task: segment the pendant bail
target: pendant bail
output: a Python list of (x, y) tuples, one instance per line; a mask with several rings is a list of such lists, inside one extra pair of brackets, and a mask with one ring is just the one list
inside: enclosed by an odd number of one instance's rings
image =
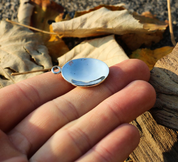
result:
[(53, 66), (51, 69), (51, 71), (53, 74), (57, 74), (61, 73), (61, 67), (57, 66)]

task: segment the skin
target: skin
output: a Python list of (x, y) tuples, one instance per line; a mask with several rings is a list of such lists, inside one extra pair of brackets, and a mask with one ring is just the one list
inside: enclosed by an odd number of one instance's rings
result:
[(110, 73), (107, 79), (100, 85), (95, 87), (89, 88), (74, 87), (65, 81), (60, 74), (55, 75), (50, 72), (25, 80), (16, 84), (5, 87), (0, 90), (0, 143), (0, 161), (11, 162), (47, 162), (51, 161), (56, 162), (70, 162), (74, 161), (83, 162), (123, 162), (128, 156), (138, 145), (140, 137), (138, 130), (133, 126), (128, 123), (148, 110), (154, 105), (156, 97), (154, 88), (148, 82), (150, 75), (149, 69), (146, 64), (139, 60), (132, 60), (130, 59), (114, 66), (110, 67)]

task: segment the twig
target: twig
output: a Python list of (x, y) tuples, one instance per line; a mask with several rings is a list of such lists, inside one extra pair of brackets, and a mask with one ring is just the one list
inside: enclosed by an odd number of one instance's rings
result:
[(11, 76), (22, 75), (32, 73), (46, 71), (50, 71), (52, 69), (50, 68), (48, 69), (44, 69), (38, 70), (30, 71), (19, 73), (12, 73)]
[(8, 19), (6, 19), (6, 21), (11, 23), (14, 24), (22, 26), (33, 30), (37, 31), (47, 34), (59, 35), (57, 33), (49, 32), (35, 28), (27, 25), (22, 24), (12, 21)]
[(171, 38), (172, 43), (175, 47), (176, 45), (176, 43), (173, 31), (172, 23), (171, 10), (170, 0), (167, 0), (168, 16), (169, 22), (169, 27)]

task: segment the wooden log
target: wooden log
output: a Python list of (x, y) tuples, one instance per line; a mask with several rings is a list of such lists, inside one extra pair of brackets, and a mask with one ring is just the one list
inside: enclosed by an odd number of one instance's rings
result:
[(157, 98), (156, 103), (153, 109), (150, 111), (153, 116), (157, 122), (161, 124), (170, 128), (178, 130), (178, 45), (177, 45), (172, 52), (168, 55), (159, 60), (155, 65), (151, 73), (150, 83), (152, 84), (155, 89), (157, 93)]
[(148, 112), (146, 112), (131, 123), (136, 126), (140, 132), (141, 136), (139, 145), (133, 152), (130, 156), (134, 162), (177, 162), (178, 160), (178, 118), (178, 44), (172, 52), (168, 55), (159, 60), (155, 65), (151, 73), (150, 83), (152, 84), (155, 89), (157, 94), (157, 98), (155, 106)]
[(150, 112), (146, 112), (131, 123), (137, 127), (140, 133), (141, 137), (140, 142), (138, 146), (133, 152), (130, 156), (133, 161), (136, 162), (177, 162), (178, 160), (178, 141), (177, 143), (178, 132), (161, 125), (157, 124), (157, 123), (152, 116)]

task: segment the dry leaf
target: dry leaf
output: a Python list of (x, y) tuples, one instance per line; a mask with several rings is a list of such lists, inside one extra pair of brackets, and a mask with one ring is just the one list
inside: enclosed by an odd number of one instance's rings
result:
[(158, 24), (151, 24), (149, 23), (143, 24), (138, 21), (142, 21), (142, 19), (139, 19), (137, 15), (138, 20), (133, 17), (127, 10), (112, 11), (104, 7), (101, 8), (92, 12), (90, 12), (79, 17), (66, 21), (59, 22), (55, 23), (52, 23), (53, 31), (64, 36), (65, 37), (87, 37), (101, 35), (107, 34), (111, 33), (121, 35), (131, 33), (148, 33), (148, 31), (152, 31), (161, 30), (165, 29), (167, 26), (166, 24), (162, 25)]
[(168, 25), (169, 24), (163, 21), (161, 21), (152, 15), (151, 17), (151, 14), (147, 15), (146, 14), (146, 13), (141, 14), (143, 15), (138, 15), (135, 11), (133, 14), (133, 16), (134, 18), (138, 20), (139, 20), (140, 23), (143, 24), (143, 28), (149, 31), (155, 31), (157, 30), (164, 31)]
[(45, 42), (45, 45), (48, 49), (50, 55), (53, 61), (53, 62), (57, 62), (57, 58), (61, 56), (69, 51), (69, 49), (62, 39), (57, 36), (53, 35), (48, 42)]
[(78, 17), (88, 13), (99, 9), (103, 7), (104, 7), (112, 11), (124, 10), (127, 8), (123, 7), (127, 5), (123, 3), (118, 3), (120, 4), (112, 5), (108, 5), (102, 4), (88, 10), (80, 11), (75, 11), (75, 15), (72, 17), (71, 18), (70, 13), (66, 14), (64, 20), (70, 20), (70, 19)]
[(106, 9), (113, 11), (124, 10), (126, 9), (122, 6), (124, 6), (123, 2), (122, 4), (114, 5), (103, 5), (105, 4), (101, 5), (100, 5), (86, 11), (82, 11), (76, 12), (75, 13), (74, 17), (78, 17), (88, 13), (91, 12), (92, 12), (99, 9), (103, 7), (108, 8)]
[(82, 42), (82, 43), (75, 47), (70, 51), (64, 55), (58, 58), (59, 66), (61, 66), (61, 67), (68, 61), (73, 59), (82, 58), (95, 58), (103, 61), (109, 66), (111, 66), (116, 64), (124, 60), (128, 59), (127, 55), (125, 53), (121, 47), (119, 46), (115, 40), (114, 35), (110, 35), (112, 36), (107, 36), (102, 38), (98, 38)]
[(157, 61), (168, 54), (171, 53), (172, 49), (173, 51), (173, 47), (166, 46), (164, 47), (153, 50), (147, 49), (139, 49), (133, 52), (131, 56), (129, 57), (131, 58), (135, 58), (140, 59), (145, 62), (148, 66), (150, 70), (152, 69)]
[(28, 2), (30, 1), (28, 0), (20, 0), (20, 6), (18, 12), (18, 22), (22, 24), (29, 25), (30, 25), (31, 18), (34, 6)]
[[(163, 37), (163, 33), (167, 26), (167, 23), (164, 22), (159, 20), (153, 15), (149, 12), (143, 12), (142, 15), (138, 15), (137, 13), (133, 13), (134, 18), (138, 20), (139, 20), (139, 22), (143, 24), (143, 28), (146, 29), (148, 29), (150, 32), (130, 33), (119, 36), (118, 36), (121, 41), (125, 43), (129, 49), (133, 51), (134, 50), (138, 49), (140, 46), (144, 45), (148, 47), (150, 47), (153, 43), (155, 44), (159, 42)], [(155, 32), (151, 32), (152, 30)], [(154, 31), (155, 29), (156, 31)]]
[[(31, 0), (33, 3), (35, 7), (34, 8), (33, 14), (31, 19), (31, 23), (33, 27), (43, 30), (53, 32), (51, 27), (50, 26), (51, 23), (55, 21), (57, 22), (62, 20), (64, 9), (61, 5), (58, 4), (53, 1), (47, 0)], [(43, 40), (49, 51), (50, 56), (52, 57), (53, 61), (56, 61), (56, 58), (60, 56), (69, 51), (69, 49), (62, 39), (60, 38), (56, 35), (41, 34), (43, 38)]]
[(150, 12), (149, 11), (145, 11), (144, 13), (143, 11), (141, 15), (145, 17), (148, 17), (154, 19), (158, 20), (154, 17), (157, 15), (154, 15)]
[[(135, 26), (135, 30), (141, 30), (144, 26), (132, 17), (127, 10), (115, 11), (108, 10), (107, 8), (103, 7), (99, 9), (95, 11), (88, 13), (76, 18), (66, 21), (56, 23), (52, 23), (53, 31), (59, 34), (61, 34), (65, 37), (87, 37), (100, 35), (112, 33), (117, 34), (124, 34), (128, 32), (132, 32), (133, 26)], [(122, 23), (125, 22), (127, 23)]]
[(148, 47), (150, 47), (153, 43), (155, 44), (159, 42), (163, 37), (163, 32), (158, 30), (159, 31), (157, 31), (153, 33), (132, 33), (126, 34), (119, 36), (117, 34), (118, 39), (119, 39), (128, 46), (126, 47), (133, 51), (137, 49), (141, 46), (144, 45)]
[[(122, 35), (118, 36), (118, 38), (128, 46), (126, 47), (133, 51), (134, 50), (138, 49), (141, 45), (144, 45), (148, 47), (152, 45), (153, 43), (155, 44), (159, 42), (163, 37), (163, 33), (166, 28), (168, 24), (158, 19), (153, 15), (149, 12), (144, 12), (140, 15), (139, 16), (136, 12), (132, 13), (133, 17), (139, 21), (143, 26), (144, 29), (149, 29), (149, 31), (153, 30), (154, 32), (135, 32)], [(112, 11), (124, 10), (124, 4), (119, 4), (114, 6), (106, 5), (101, 5), (91, 9), (87, 11), (76, 12), (74, 17), (78, 17), (101, 8), (104, 7)], [(147, 27), (150, 26), (150, 28)]]
[(32, 4), (34, 5), (34, 9), (33, 14), (31, 20), (32, 26), (39, 29), (47, 31), (50, 31), (50, 24), (55, 21), (57, 22), (62, 20), (62, 19), (64, 12), (64, 8), (60, 5), (54, 2), (55, 1), (47, 0), (31, 0)]
[(41, 74), (39, 73), (35, 73), (23, 75), (15, 76), (11, 76), (12, 71), (13, 72), (22, 72), (36, 70), (53, 67), (52, 66), (52, 64), (50, 56), (48, 55), (48, 51), (46, 47), (45, 47), (40, 39), (39, 35), (34, 33), (28, 29), (20, 26), (18, 25), (13, 25), (10, 23), (1, 20), (0, 25), (0, 78), (0, 87), (3, 87), (13, 83), (15, 83), (30, 77)]

